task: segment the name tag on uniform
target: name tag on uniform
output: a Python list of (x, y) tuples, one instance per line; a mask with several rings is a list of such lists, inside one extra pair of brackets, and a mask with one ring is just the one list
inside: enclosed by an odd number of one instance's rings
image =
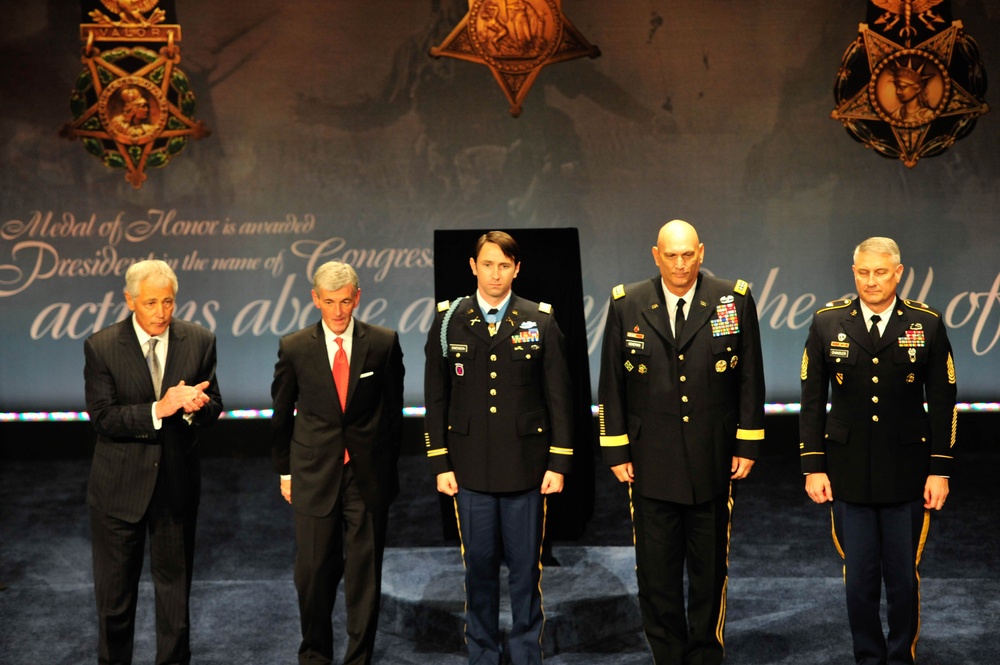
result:
[(644, 349), (644, 341), (628, 339), (626, 339), (625, 344), (627, 348), (640, 349)]
[(464, 344), (457, 344), (449, 343), (449, 352), (459, 352), (461, 353), (468, 352), (468, 345)]

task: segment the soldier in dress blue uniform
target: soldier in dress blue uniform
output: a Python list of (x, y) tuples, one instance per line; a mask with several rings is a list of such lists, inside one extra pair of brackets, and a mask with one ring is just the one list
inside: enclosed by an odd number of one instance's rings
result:
[[(888, 238), (872, 237), (855, 248), (853, 270), (859, 298), (833, 301), (815, 313), (802, 359), (801, 374), (800, 452), (806, 492), (817, 503), (832, 502), (835, 544), (845, 560), (845, 588), (856, 663), (860, 665), (898, 665), (914, 663), (920, 621), (918, 564), (927, 534), (930, 510), (941, 510), (948, 495), (955, 439), (956, 376), (946, 329), (939, 313), (922, 303), (898, 298), (895, 290), (904, 272), (897, 243)], [(888, 640), (883, 633), (879, 607), (883, 579), (886, 588)], [(827, 401), (832, 386), (831, 408), (827, 414)]]
[[(604, 459), (619, 480), (630, 485), (635, 541), (638, 591), (644, 631), (657, 665), (715, 665), (723, 660), (729, 539), (736, 481), (748, 476), (764, 437), (764, 378), (757, 313), (747, 282), (718, 279), (698, 271), (705, 255), (695, 228), (683, 220), (673, 220), (662, 227), (652, 253), (660, 274), (653, 279), (613, 288), (604, 334), (599, 389), (600, 443)], [(689, 580), (687, 612), (685, 606), (683, 583), (685, 563)]]
[(454, 497), (466, 570), (467, 611), (465, 632), (470, 664), (498, 665), (502, 644), (499, 626), (500, 561), (508, 566), (512, 619), (509, 641), (511, 662), (515, 665), (540, 665), (542, 625), (540, 553), (544, 527), (545, 495), (560, 492), (572, 462), (571, 390), (563, 337), (548, 304), (525, 301), (511, 292), (512, 282), (520, 269), (517, 244), (509, 234), (493, 230), (479, 238), (470, 265), (478, 287), (475, 295), (440, 304), (425, 349), (426, 449), (440, 492)]

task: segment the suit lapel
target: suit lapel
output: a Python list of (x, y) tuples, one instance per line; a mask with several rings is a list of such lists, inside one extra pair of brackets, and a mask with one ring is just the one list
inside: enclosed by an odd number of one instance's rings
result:
[(711, 298), (702, 290), (699, 277), (699, 285), (693, 294), (687, 317), (685, 322), (681, 340), (679, 342), (679, 347), (683, 348), (711, 318), (714, 310), (710, 303)]
[(190, 348), (186, 341), (186, 336), (182, 328), (172, 322), (168, 330), (168, 341), (167, 352), (161, 384), (161, 395), (168, 387), (176, 385), (183, 377), (181, 368), (188, 367), (189, 363)]
[[(159, 398), (155, 393), (150, 372), (136, 334), (131, 316), (119, 324), (121, 326), (118, 338), (120, 358), (125, 367), (124, 374), (132, 378), (135, 382), (135, 389), (138, 395), (145, 397), (152, 397), (149, 401), (154, 401)], [(168, 385), (164, 380), (160, 386)]]
[(649, 303), (644, 306), (642, 310), (642, 314), (644, 318), (654, 331), (671, 345), (676, 346), (669, 322), (669, 317), (661, 284), (659, 278), (654, 278), (652, 281), (652, 292)]
[(473, 334), (486, 341), (491, 341), (486, 323), (478, 306), (475, 296), (468, 298), (469, 302), (467, 306), (463, 303), (456, 312), (456, 316), (468, 329)]
[(352, 343), (352, 349), (349, 368), (349, 378), (346, 408), (349, 409), (360, 377), (361, 371), (365, 364), (370, 345), (367, 333), (367, 328), (365, 324), (355, 319), (354, 322), (354, 331)]
[(526, 319), (521, 311), (520, 301), (517, 296), (512, 294), (502, 320), (498, 321), (496, 335), (490, 339), (491, 343), (491, 348), (498, 346), (500, 342), (511, 337)]
[[(326, 380), (322, 382), (327, 394), (327, 399), (332, 402), (337, 410), (341, 409), (338, 395), (334, 379), (322, 320), (316, 324), (313, 330), (313, 339), (308, 351), (308, 366), (315, 367), (317, 372), (322, 372)], [(349, 381), (348, 400), (350, 397), (350, 383)]]
[(861, 311), (859, 302), (856, 298), (850, 309), (845, 312), (842, 323), (842, 327), (846, 334), (852, 339), (863, 349), (870, 354), (874, 356), (875, 352), (867, 326)]
[(905, 314), (905, 310), (901, 305), (901, 300), (897, 297), (894, 309), (885, 311), (882, 315), (888, 315), (889, 319), (882, 335), (876, 352), (880, 352), (887, 347), (896, 343), (898, 338), (904, 335), (909, 324), (909, 320)]

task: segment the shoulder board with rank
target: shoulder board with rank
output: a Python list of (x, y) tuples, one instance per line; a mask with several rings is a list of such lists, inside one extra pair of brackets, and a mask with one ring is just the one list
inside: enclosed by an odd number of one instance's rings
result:
[(746, 295), (749, 288), (749, 284), (745, 280), (739, 279), (736, 283), (734, 288), (734, 292), (740, 295)]
[(927, 304), (914, 300), (904, 299), (902, 303), (908, 307), (915, 310), (925, 312), (934, 316), (939, 317), (938, 313), (930, 308)]
[(450, 306), (450, 301), (446, 300), (437, 303), (437, 311), (442, 312), (448, 310)]
[(551, 314), (552, 310), (552, 305), (541, 301), (538, 305), (539, 312), (547, 314)]
[(626, 295), (625, 290), (624, 284), (620, 284), (615, 286), (612, 291), (612, 295), (615, 300), (622, 298)]

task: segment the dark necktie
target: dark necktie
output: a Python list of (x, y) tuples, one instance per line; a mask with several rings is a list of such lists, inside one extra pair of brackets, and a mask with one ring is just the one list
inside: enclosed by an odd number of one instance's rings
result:
[(162, 380), (162, 372), (159, 360), (155, 352), (156, 346), (159, 340), (156, 338), (150, 338), (148, 351), (146, 357), (151, 376), (156, 398), (159, 399), (160, 395)]
[[(335, 337), (338, 348), (335, 354), (332, 371), (342, 411), (346, 411), (346, 402), (349, 377), (349, 364), (346, 353), (343, 347), (343, 339), (339, 336)], [(345, 446), (344, 464), (349, 461), (349, 454)]]
[(497, 324), (496, 317), (498, 312), (498, 308), (491, 308), (487, 313), (488, 333), (489, 331), (490, 336), (494, 336), (497, 331)]
[(881, 335), (880, 335), (878, 323), (881, 321), (880, 316), (876, 315), (872, 315), (871, 320), (870, 334), (873, 346), (873, 347), (877, 349), (880, 341)]
[(681, 338), (685, 320), (684, 310), (683, 310), (685, 302), (683, 298), (678, 299), (674, 322), (674, 331), (675, 339), (679, 345)]

